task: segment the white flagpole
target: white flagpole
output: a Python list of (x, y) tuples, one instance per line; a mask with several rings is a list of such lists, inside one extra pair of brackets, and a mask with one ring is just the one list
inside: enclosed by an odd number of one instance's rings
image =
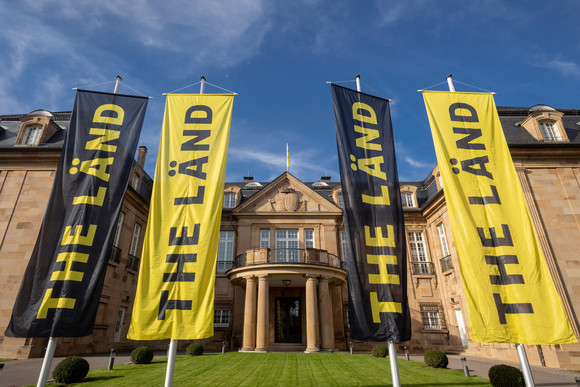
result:
[(46, 383), (51, 366), (56, 345), (56, 337), (50, 337), (44, 358), (39, 377), (37, 383), (37, 387), (45, 387)]
[[(50, 336), (49, 340), (40, 373), (37, 383), (37, 387), (45, 387), (46, 383), (53, 359), (56, 346), (56, 337)], [(115, 95), (118, 92), (119, 86), (122, 79), (119, 75), (117, 75), (114, 90)]]
[[(389, 357), (391, 372), (393, 387), (401, 387), (398, 367), (395, 342), (393, 341), (388, 341), (388, 347)], [(355, 76), (357, 91), (361, 93), (360, 75)]]
[(167, 366), (165, 383), (165, 387), (171, 387), (173, 383), (174, 370), (176, 353), (177, 345), (177, 340), (172, 338), (170, 341), (168, 352), (168, 359)]
[[(532, 373), (530, 368), (528, 359), (526, 354), (524, 344), (516, 344), (516, 348), (517, 350), (518, 356), (522, 370), (526, 387), (534, 387), (535, 385)], [(455, 90), (452, 79), (452, 74), (450, 74), (446, 77), (448, 84), (449, 88), (451, 92), (455, 92)]]
[[(177, 346), (177, 339), (171, 338), (169, 347), (168, 352), (168, 357), (165, 383), (165, 387), (171, 387), (173, 383), (174, 370), (175, 366), (175, 362)], [(204, 76), (201, 76), (200, 85), (200, 94), (204, 94), (204, 91), (206, 80)]]
[(122, 79), (118, 74), (116, 77), (116, 81), (113, 94), (117, 94), (118, 92), (119, 87), (122, 80)]
[(535, 385), (532, 373), (529, 364), (524, 345), (522, 344), (516, 344), (516, 348), (517, 350), (518, 356), (522, 370), (526, 387), (534, 387)]

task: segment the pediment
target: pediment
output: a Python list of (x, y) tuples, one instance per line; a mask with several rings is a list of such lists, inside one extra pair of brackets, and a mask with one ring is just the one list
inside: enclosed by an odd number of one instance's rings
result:
[(285, 172), (245, 202), (233, 210), (237, 213), (241, 212), (245, 213), (250, 212), (256, 213), (263, 212), (289, 213), (310, 212), (343, 212), (340, 208), (326, 199), (295, 177), (289, 173)]

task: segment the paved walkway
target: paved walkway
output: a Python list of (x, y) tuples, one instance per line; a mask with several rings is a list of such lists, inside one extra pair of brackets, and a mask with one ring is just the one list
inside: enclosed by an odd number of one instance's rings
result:
[[(28, 384), (36, 384), (42, 364), (42, 359), (24, 359), (4, 362), (4, 368), (0, 372), (0, 387), (5, 387), (20, 386)], [(575, 377), (580, 376), (580, 372), (558, 369), (544, 367), (532, 366), (532, 372), (536, 386), (576, 386)], [(469, 369), (471, 375), (475, 375), (487, 378), (489, 368), (495, 364), (503, 363), (512, 365), (519, 368), (519, 364), (493, 361), (492, 359), (472, 357), (467, 357), (467, 362)], [(109, 354), (103, 354), (101, 355), (87, 355), (82, 357), (88, 360), (91, 370), (99, 369), (108, 367)], [(459, 355), (448, 355), (449, 361), (448, 368), (452, 369), (463, 370), (462, 364)], [(115, 365), (130, 363), (130, 353), (122, 353), (116, 355)], [(51, 378), (52, 370), (63, 358), (59, 357), (53, 359), (51, 372), (49, 378)], [(410, 355), (411, 360), (423, 361), (423, 355)], [(161, 357), (166, 356), (166, 352), (156, 352), (154, 356)], [(405, 362), (404, 356), (398, 356), (398, 362)]]

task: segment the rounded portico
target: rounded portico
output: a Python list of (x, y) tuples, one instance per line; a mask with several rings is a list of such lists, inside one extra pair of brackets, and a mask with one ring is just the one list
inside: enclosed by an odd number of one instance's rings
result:
[(226, 274), (233, 285), (245, 288), (245, 297), (242, 351), (267, 352), (273, 346), (296, 345), (295, 349), (305, 347), (305, 352), (330, 351), (335, 350), (333, 314), (332, 288), (344, 284), (346, 280), (346, 273), (342, 266), (340, 258), (324, 250), (316, 249), (278, 249), (261, 248), (248, 250), (234, 259), (233, 266)]

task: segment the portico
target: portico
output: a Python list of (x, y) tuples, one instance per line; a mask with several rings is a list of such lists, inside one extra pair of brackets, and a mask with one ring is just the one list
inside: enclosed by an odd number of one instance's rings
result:
[(331, 289), (346, 282), (346, 273), (339, 258), (319, 249), (296, 249), (296, 259), (291, 262), (277, 260), (276, 249), (261, 248), (249, 250), (234, 261), (234, 268), (226, 274), (234, 286), (245, 287), (245, 297), (242, 351), (267, 352), (271, 345), (291, 343), (305, 345), (305, 352), (331, 351), (335, 349), (333, 315)]

